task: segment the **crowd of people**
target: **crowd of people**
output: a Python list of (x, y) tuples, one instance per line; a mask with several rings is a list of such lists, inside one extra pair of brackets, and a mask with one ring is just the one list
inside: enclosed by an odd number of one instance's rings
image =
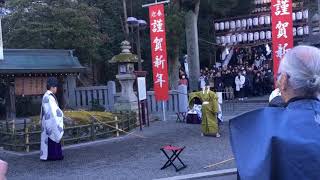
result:
[[(259, 68), (255, 66), (242, 65), (223, 67), (224, 68), (219, 67), (207, 68), (201, 70), (201, 75), (198, 80), (199, 84), (199, 90), (200, 90), (209, 85), (212, 91), (219, 92), (223, 92), (225, 100), (232, 100), (237, 97), (239, 100), (243, 100), (248, 97), (268, 95), (271, 93), (274, 87), (273, 72), (269, 65), (265, 64)], [(178, 83), (188, 85), (188, 80), (185, 74), (181, 73), (180, 82)]]
[[(219, 67), (215, 65), (211, 68), (206, 67), (200, 71), (201, 74), (198, 80), (199, 84), (199, 90), (200, 90), (209, 85), (212, 91), (219, 92), (223, 92), (224, 96), (224, 99), (229, 100), (236, 98), (240, 100), (244, 100), (248, 97), (257, 96), (269, 95), (272, 91), (274, 87), (273, 71), (272, 70), (270, 56), (265, 49), (259, 47), (258, 49), (248, 52), (244, 49), (236, 49), (234, 53), (233, 58), (228, 66)], [(180, 71), (180, 80), (179, 84), (188, 84), (188, 79), (185, 74), (183, 68)]]
[(199, 79), (199, 89), (201, 89), (208, 84), (214, 92), (224, 92), (227, 100), (238, 98), (241, 100), (248, 97), (255, 96), (260, 96), (270, 94), (273, 88), (273, 73), (271, 69), (268, 64), (266, 64), (260, 67), (245, 65), (230, 66), (222, 68), (218, 67), (213, 67), (212, 69), (206, 68), (203, 70), (201, 70), (201, 75)]

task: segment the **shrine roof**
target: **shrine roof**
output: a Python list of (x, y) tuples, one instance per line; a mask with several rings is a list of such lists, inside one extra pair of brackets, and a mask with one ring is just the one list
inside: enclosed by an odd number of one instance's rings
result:
[(40, 49), (4, 49), (4, 59), (2, 62), (0, 59), (0, 74), (9, 74), (32, 73), (77, 73), (81, 72), (85, 69), (79, 62), (77, 57), (73, 56), (73, 52), (70, 50), (41, 49)]

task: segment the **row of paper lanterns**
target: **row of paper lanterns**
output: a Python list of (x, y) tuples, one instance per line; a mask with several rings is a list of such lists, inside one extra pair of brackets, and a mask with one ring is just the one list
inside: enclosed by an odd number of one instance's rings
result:
[[(218, 23), (218, 22), (214, 24), (216, 32), (217, 31), (222, 31), (232, 29), (241, 28), (245, 28), (254, 26), (265, 25), (270, 25), (271, 23), (271, 18), (268, 14), (267, 16), (263, 16), (245, 19), (239, 20), (230, 21), (222, 22)], [(294, 21), (298, 20), (307, 19), (309, 14), (308, 10), (304, 10), (306, 11), (300, 11), (292, 14), (293, 20)]]
[[(270, 1), (272, 0), (254, 0), (254, 4), (257, 5), (262, 5), (260, 4), (264, 5), (272, 2)], [(298, 4), (303, 5), (303, 2), (294, 2), (292, 3), (293, 7), (299, 6), (297, 5), (300, 5)]]
[(255, 0), (254, 3), (256, 5), (262, 4), (266, 4), (271, 3), (271, 0)]
[[(250, 41), (269, 40), (273, 39), (272, 38), (272, 32), (270, 31), (262, 31), (260, 32), (235, 34), (231, 35), (224, 36), (220, 36), (216, 38), (216, 43), (219, 44), (225, 44), (245, 42)], [(295, 36), (299, 35), (298, 36), (308, 35), (309, 33), (309, 26), (303, 26), (305, 27), (301, 27), (293, 28), (293, 35)]]

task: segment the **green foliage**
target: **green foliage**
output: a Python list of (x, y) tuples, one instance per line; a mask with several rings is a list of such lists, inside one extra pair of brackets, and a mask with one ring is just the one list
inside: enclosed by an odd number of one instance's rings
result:
[[(169, 59), (169, 62), (171, 58), (175, 58), (176, 55), (175, 55), (173, 50), (177, 48), (185, 49), (186, 48), (185, 37), (185, 12), (181, 10), (178, 6), (172, 3), (165, 9), (166, 13), (166, 27), (167, 47)], [(176, 52), (180, 52), (179, 50)]]
[(101, 11), (95, 7), (91, 7), (84, 3), (79, 3), (68, 0), (58, 0), (54, 1), (48, 0), (39, 1), (13, 0), (8, 3), (8, 6), (14, 10), (12, 14), (4, 19), (4, 43), (7, 48), (38, 48), (67, 49), (75, 49), (78, 57), (79, 57), (81, 62), (89, 62), (101, 59), (101, 58), (97, 51), (104, 41), (105, 36), (100, 30), (98, 23), (101, 16)]

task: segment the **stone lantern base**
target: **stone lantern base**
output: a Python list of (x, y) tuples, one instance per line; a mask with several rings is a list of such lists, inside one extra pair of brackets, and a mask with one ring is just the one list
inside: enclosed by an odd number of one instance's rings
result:
[(133, 83), (135, 82), (136, 76), (133, 74), (120, 74), (122, 75), (117, 75), (116, 77), (119, 81), (121, 85), (121, 96), (116, 99), (115, 108), (116, 111), (131, 111), (138, 112), (138, 100), (133, 90)]

